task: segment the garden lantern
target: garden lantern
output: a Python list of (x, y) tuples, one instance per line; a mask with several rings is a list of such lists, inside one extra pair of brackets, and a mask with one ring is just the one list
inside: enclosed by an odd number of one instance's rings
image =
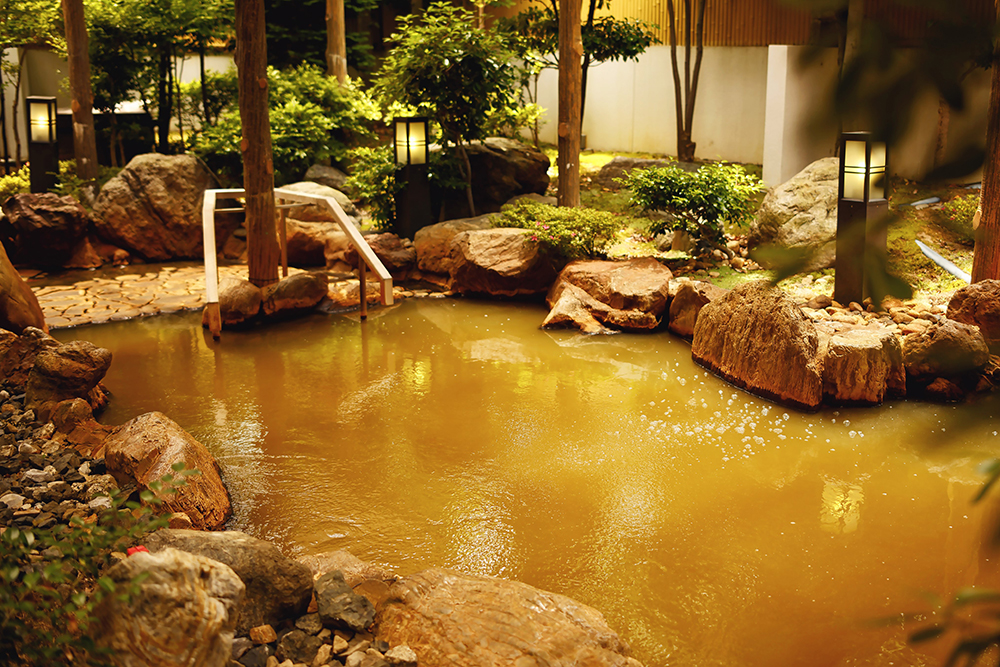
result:
[(395, 197), (396, 219), (396, 230), (399, 237), (412, 238), (417, 230), (431, 223), (428, 157), (428, 119), (421, 117), (401, 117), (394, 119), (394, 150), (397, 169), (396, 177), (398, 188)]
[(28, 96), (26, 100), (26, 116), (28, 120), (28, 156), (30, 164), (30, 192), (35, 193), (47, 192), (55, 187), (58, 170), (58, 146), (56, 136), (56, 97)]
[(887, 236), (886, 227), (878, 222), (888, 213), (888, 202), (886, 197), (887, 151), (885, 142), (874, 141), (870, 132), (848, 132), (841, 134), (834, 299), (843, 304), (862, 301), (865, 293), (865, 265), (877, 255), (885, 253)]

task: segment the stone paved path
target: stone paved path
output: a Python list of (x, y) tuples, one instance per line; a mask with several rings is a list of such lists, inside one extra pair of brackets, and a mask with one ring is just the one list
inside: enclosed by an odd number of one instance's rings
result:
[[(205, 296), (204, 267), (199, 263), (136, 265), (127, 268), (129, 273), (114, 271), (101, 276), (82, 273), (49, 276), (41, 279), (27, 278), (39, 302), (49, 328), (54, 329), (124, 320), (159, 314), (202, 309)], [(356, 278), (337, 279), (331, 276), (330, 296), (337, 306), (345, 308), (357, 307), (358, 282)], [(409, 289), (394, 285), (394, 299), (417, 297), (438, 297), (451, 293), (424, 289)], [(247, 279), (246, 265), (219, 266), (220, 281), (227, 276)], [(373, 279), (369, 284), (369, 300), (378, 300), (379, 288)], [(293, 275), (304, 270), (290, 267), (289, 274)]]

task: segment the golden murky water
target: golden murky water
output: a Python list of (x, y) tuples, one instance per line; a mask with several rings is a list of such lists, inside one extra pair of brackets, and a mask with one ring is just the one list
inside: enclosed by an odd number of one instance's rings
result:
[(237, 510), (232, 526), (273, 541), (297, 556), (341, 548), (405, 574), (433, 565), (515, 579), (578, 599), (599, 609), (648, 666), (834, 666), (939, 664), (947, 643), (906, 646), (908, 628), (876, 626), (872, 620), (926, 607), (921, 591), (946, 593), (971, 584), (999, 585), (994, 555), (981, 541), (983, 507), (969, 503), (980, 483), (977, 463), (1000, 450), (997, 420), (981, 408), (906, 403), (805, 415), (747, 396), (691, 363), (688, 344), (667, 334), (591, 337), (537, 329), (544, 313), (538, 306), (448, 300), (410, 300), (362, 325), (345, 317), (320, 315), (251, 332), (226, 332), (220, 346), (205, 340), (198, 315), (171, 316), (57, 332), (59, 339), (83, 338), (113, 350), (114, 362), (105, 383), (115, 395), (103, 421), (117, 424), (148, 410), (162, 410), (209, 447), (221, 463)]

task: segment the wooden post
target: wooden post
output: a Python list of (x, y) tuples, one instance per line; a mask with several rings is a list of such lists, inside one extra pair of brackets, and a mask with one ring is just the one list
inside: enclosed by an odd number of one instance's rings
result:
[(367, 316), (367, 287), (366, 282), (367, 266), (364, 259), (359, 252), (359, 275), (360, 281), (359, 285), (360, 311), (360, 319), (365, 320)]
[(73, 120), (74, 154), (76, 161), (77, 177), (86, 182), (94, 182), (98, 175), (98, 167), (93, 116), (93, 97), (90, 79), (90, 68), (88, 46), (88, 37), (82, 0), (62, 0), (68, 58), (68, 70), (72, 100), (71, 104)]
[[(287, 231), (286, 218), (287, 209), (283, 208), (279, 208), (279, 222), (278, 239), (280, 247), (280, 251), (282, 274), (283, 279), (288, 277)], [(283, 204), (284, 200), (278, 199), (279, 206)]]
[(559, 68), (558, 91), (558, 199), (559, 206), (577, 207), (580, 202), (579, 162), (581, 125), (581, 88), (583, 48), (581, 34), (581, 0), (559, 0)]
[(206, 322), (213, 339), (217, 341), (221, 339), (221, 332), (222, 326), (220, 305), (217, 301), (213, 303), (207, 303), (204, 308), (204, 318)]
[(241, 148), (243, 162), (248, 251), (248, 270), (250, 282), (260, 287), (276, 282), (279, 257), (279, 249), (276, 237), (272, 152), (268, 110), (268, 86), (266, 74), (266, 44), (263, 0), (235, 0), (236, 47), (235, 60), (238, 70), (239, 104), (242, 132)]
[(347, 78), (346, 43), (344, 0), (326, 0), (326, 17), (327, 45), (326, 52), (327, 76), (336, 77), (340, 83), (345, 83)]
[(975, 240), (972, 283), (987, 279), (1000, 279), (1000, 165), (996, 159), (1000, 152), (1000, 54), (994, 53), (991, 80), (991, 89), (987, 117), (986, 144), (986, 158), (984, 163), (980, 204), (982, 211), (979, 225), (975, 232)]

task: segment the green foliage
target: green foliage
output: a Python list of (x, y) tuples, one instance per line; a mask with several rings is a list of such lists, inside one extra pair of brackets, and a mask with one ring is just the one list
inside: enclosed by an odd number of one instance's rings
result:
[(26, 165), (21, 168), (7, 175), (0, 176), (0, 205), (10, 197), (17, 194), (30, 192), (30, 168)]
[[(79, 202), (84, 203), (89, 199), (83, 195), (83, 188), (89, 184), (78, 177), (75, 160), (59, 161), (59, 172), (56, 185), (52, 192), (61, 196), (72, 196)], [(105, 183), (118, 174), (122, 169), (99, 165), (97, 178), (94, 184), (94, 194), (98, 193)]]
[[(301, 65), (285, 72), (268, 67), (270, 119), (275, 182), (279, 185), (299, 180), (311, 165), (328, 159), (343, 163), (351, 145), (370, 140), (372, 136), (371, 124), (380, 114), (366, 93), (351, 82), (340, 84), (312, 65)], [(216, 92), (219, 115), (213, 126), (206, 124), (192, 141), (192, 151), (200, 157), (222, 178), (233, 185), (242, 181), (242, 156), (239, 146), (242, 135), (236, 97), (230, 91), (235, 90), (235, 69), (226, 74), (216, 76), (208, 82)], [(201, 93), (192, 85), (187, 104), (196, 109)]]
[[(236, 68), (230, 68), (227, 72), (206, 71), (204, 80), (196, 80), (186, 83), (180, 84), (181, 92), (181, 109), (185, 116), (198, 119), (202, 127), (210, 126), (228, 108), (235, 108), (238, 100), (238, 82)], [(207, 99), (203, 101), (203, 88)], [(208, 108), (206, 117), (205, 101)]]
[(110, 552), (123, 549), (148, 532), (167, 525), (167, 519), (155, 516), (153, 510), (195, 471), (186, 470), (182, 462), (173, 466), (177, 476), (166, 475), (141, 494), (142, 505), (116, 492), (111, 493), (111, 507), (100, 513), (95, 523), (86, 523), (75, 516), (68, 525), (60, 525), (48, 530), (7, 527), (0, 536), (0, 663), (33, 666), (60, 664), (107, 664), (107, 651), (96, 647), (88, 632), (95, 607), (109, 595), (129, 596), (137, 582), (123, 590), (101, 572), (110, 562)]
[(420, 16), (405, 16), (400, 19), (398, 32), (390, 38), (398, 44), (389, 54), (375, 78), (373, 92), (384, 108), (395, 102), (412, 107), (438, 121), (447, 138), (457, 143), (485, 138), (489, 127), (507, 123), (517, 111), (516, 79), (514, 67), (508, 63), (512, 55), (504, 36), (494, 31), (474, 28), (474, 16), (467, 10), (441, 2), (435, 2)]
[(520, 200), (503, 208), (502, 214), (494, 219), (493, 226), (520, 228), (535, 241), (541, 244), (551, 252), (566, 260), (589, 258), (601, 255), (616, 237), (623, 225), (613, 213), (585, 208), (556, 207), (527, 200)]
[(366, 204), (376, 229), (383, 230), (391, 226), (395, 218), (394, 196), (399, 190), (395, 177), (396, 165), (391, 146), (386, 145), (375, 148), (361, 147), (349, 151), (352, 172), (347, 181), (347, 185), (355, 191)]
[(979, 206), (980, 198), (979, 193), (955, 197), (948, 201), (942, 206), (940, 220), (942, 224), (956, 234), (964, 241), (968, 243), (974, 242), (975, 235), (972, 224), (974, 216)]
[(688, 172), (675, 163), (662, 167), (633, 171), (618, 181), (632, 192), (631, 204), (645, 211), (662, 211), (674, 214), (672, 219), (659, 221), (651, 225), (650, 233), (659, 234), (668, 228), (686, 231), (697, 240), (701, 252), (713, 248), (725, 249), (725, 223), (743, 227), (751, 221), (756, 211), (756, 195), (762, 183), (738, 165), (719, 162), (704, 165), (694, 173)]
[[(265, 11), (268, 64), (280, 69), (306, 63), (325, 68), (326, 31), (325, 20), (326, 3), (322, 0), (267, 0)], [(362, 72), (369, 72), (374, 66), (376, 61), (371, 52), (369, 32), (347, 31), (346, 36), (348, 66)], [(352, 24), (351, 19), (366, 11), (376, 9), (380, 4), (378, 0), (345, 0), (344, 7), (348, 25)]]
[[(656, 26), (637, 19), (620, 19), (607, 15), (581, 25), (581, 34), (585, 56), (589, 55), (591, 61), (597, 63), (622, 60), (635, 60), (651, 46), (660, 42), (655, 33)], [(547, 5), (543, 7), (531, 6), (510, 18), (501, 19), (499, 23), (514, 41), (514, 47), (518, 57), (530, 59), (542, 58), (541, 67), (557, 67), (557, 61), (546, 56), (558, 56), (559, 36), (558, 18), (554, 7)], [(602, 7), (608, 8), (609, 2), (601, 2)]]

